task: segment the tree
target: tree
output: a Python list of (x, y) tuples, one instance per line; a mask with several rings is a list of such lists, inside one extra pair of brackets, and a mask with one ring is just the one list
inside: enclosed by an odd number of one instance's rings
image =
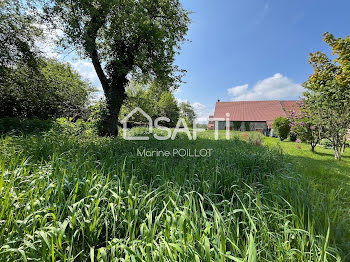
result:
[(285, 140), (288, 136), (290, 131), (290, 123), (288, 119), (283, 117), (279, 117), (275, 119), (273, 123), (273, 128), (276, 133), (279, 137), (281, 141)]
[(24, 65), (15, 69), (8, 69), (6, 76), (0, 83), (0, 117), (23, 117), (28, 118), (37, 117), (43, 119), (62, 117), (81, 117), (83, 112), (86, 108), (89, 96), (93, 89), (89, 83), (81, 80), (79, 74), (73, 70), (68, 64), (64, 64), (52, 59), (39, 59), (37, 68), (34, 72), (31, 67)]
[(196, 114), (195, 114), (193, 106), (188, 102), (181, 102), (179, 106), (181, 117), (185, 119), (189, 126), (193, 126), (193, 123), (196, 118)]
[(35, 40), (41, 36), (41, 30), (34, 26), (35, 18), (29, 10), (31, 8), (23, 2), (25, 1), (15, 0), (0, 0), (0, 81), (4, 78), (8, 70), (22, 65), (23, 64), (32, 68), (36, 68), (37, 56), (38, 51), (34, 47)]
[(317, 52), (310, 54), (309, 63), (314, 67), (314, 72), (304, 84), (304, 87), (308, 90), (304, 94), (305, 98), (305, 102), (314, 115), (314, 120), (317, 125), (322, 127), (322, 135), (330, 141), (332, 145), (336, 159), (341, 160), (341, 150), (346, 142), (346, 135), (350, 126), (350, 78), (349, 74), (350, 70), (350, 38), (340, 39), (335, 39), (333, 35), (326, 33), (323, 40), (332, 47), (334, 54), (338, 55), (334, 62), (321, 52)]
[(178, 121), (179, 117), (179, 108), (177, 104), (177, 102), (173, 94), (169, 92), (164, 92), (161, 97), (158, 104), (159, 108), (159, 116), (164, 117), (166, 117), (170, 119), (170, 123), (166, 122), (162, 123), (164, 125), (170, 127), (175, 127)]
[(314, 152), (314, 149), (317, 145), (321, 139), (322, 130), (322, 126), (317, 125), (317, 121), (316, 121), (313, 113), (308, 106), (301, 102), (299, 104), (300, 112), (292, 111), (289, 116), (290, 125), (292, 134), (293, 132), (296, 136), (298, 138), (304, 142), (308, 143), (311, 147), (311, 151)]
[(63, 46), (67, 48), (72, 46), (80, 51), (83, 57), (90, 58), (103, 88), (109, 113), (106, 117), (101, 131), (102, 135), (117, 135), (118, 131), (117, 126), (120, 109), (127, 96), (125, 90), (130, 78), (147, 80), (156, 79), (166, 86), (176, 87), (176, 83), (181, 79), (178, 68), (174, 64), (175, 56), (180, 48), (180, 44), (185, 40), (184, 36), (188, 30), (189, 14), (182, 6), (179, 0), (157, 0), (153, 1), (145, 0), (82, 0), (78, 1), (62, 0), (55, 0), (53, 6), (50, 2), (44, 7), (51, 21), (56, 20), (64, 33), (62, 40)]

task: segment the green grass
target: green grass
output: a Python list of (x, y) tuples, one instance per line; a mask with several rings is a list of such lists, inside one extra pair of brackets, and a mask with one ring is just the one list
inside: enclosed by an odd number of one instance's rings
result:
[[(236, 137), (228, 141), (212, 139), (212, 132), (206, 132), (196, 141), (190, 141), (182, 136), (173, 141), (125, 141), (121, 139), (98, 138), (92, 135), (68, 135), (63, 132), (49, 132), (42, 135), (14, 136), (2, 136), (0, 140), (0, 261), (203, 261), (339, 261), (345, 252), (339, 248), (332, 224), (334, 220), (330, 215), (330, 211), (334, 211), (331, 200), (312, 187), (308, 180), (291, 163), (290, 158), (274, 148), (252, 145)], [(171, 150), (175, 148), (197, 149), (206, 148), (214, 149), (211, 157), (142, 157), (137, 155), (137, 148), (151, 150)]]
[(266, 145), (273, 147), (280, 147), (288, 156), (289, 160), (303, 176), (307, 178), (311, 185), (319, 192), (328, 198), (332, 205), (329, 216), (334, 220), (332, 224), (334, 236), (338, 244), (344, 251), (347, 255), (345, 259), (350, 260), (350, 149), (347, 148), (340, 161), (334, 160), (334, 154), (332, 150), (319, 146), (315, 147), (315, 152), (311, 152), (309, 144), (299, 144), (287, 141), (280, 142), (278, 138), (265, 138)]

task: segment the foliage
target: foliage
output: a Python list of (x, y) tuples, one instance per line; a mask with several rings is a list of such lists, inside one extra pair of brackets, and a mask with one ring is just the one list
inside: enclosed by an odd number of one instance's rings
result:
[[(0, 0), (0, 79), (7, 77), (4, 75), (9, 68), (14, 68), (23, 65), (29, 66), (31, 69), (36, 67), (38, 49), (37, 51), (34, 47), (35, 40), (41, 36), (41, 30), (34, 26), (35, 18), (30, 9), (30, 5), (27, 6), (26, 1), (14, 0)], [(31, 3), (28, 0), (27, 3)]]
[(178, 121), (179, 117), (179, 108), (177, 104), (177, 102), (173, 94), (169, 92), (164, 92), (161, 96), (158, 104), (159, 106), (159, 112), (160, 112), (159, 116), (169, 118), (170, 122), (161, 122), (163, 126), (174, 127), (175, 127)]
[(326, 148), (330, 148), (331, 150), (332, 146), (332, 142), (330, 140), (326, 139), (321, 139), (319, 143), (321, 145), (325, 147)]
[(97, 130), (93, 124), (92, 122), (81, 120), (83, 119), (78, 119), (74, 122), (72, 118), (57, 118), (53, 123), (53, 127), (50, 133), (54, 135), (55, 133), (59, 133), (63, 135), (70, 136), (80, 136), (93, 137), (94, 134), (97, 134)]
[(126, 135), (135, 137), (140, 136), (147, 136), (151, 137), (155, 134), (159, 136), (165, 136), (168, 134), (166, 130), (163, 130), (155, 128), (152, 129), (152, 134), (150, 134), (149, 129), (148, 127), (136, 127), (128, 130), (128, 134)]
[(291, 142), (296, 142), (296, 141), (298, 137), (297, 133), (293, 132), (290, 132), (290, 137), (289, 138)]
[(79, 74), (74, 71), (68, 64), (64, 64), (52, 59), (46, 60), (41, 58), (37, 71), (27, 66), (23, 65), (16, 69), (7, 70), (6, 78), (0, 82), (0, 117), (23, 117), (28, 118), (37, 117), (43, 119), (54, 118), (63, 116), (82, 117), (86, 108), (89, 96), (93, 89), (89, 83), (81, 80)]
[(322, 134), (322, 127), (316, 123), (319, 122), (315, 119), (315, 115), (311, 109), (301, 101), (299, 104), (300, 112), (293, 111), (289, 113), (289, 118), (291, 130), (291, 137), (294, 133), (298, 138), (307, 143), (311, 146), (311, 151), (314, 151), (314, 149), (320, 141)]
[(80, 1), (60, 0), (55, 0), (53, 4), (49, 0), (45, 8), (48, 18), (63, 30), (62, 45), (67, 48), (73, 47), (81, 51), (82, 56), (91, 59), (104, 91), (108, 108), (108, 114), (103, 122), (105, 135), (118, 135), (117, 123), (121, 106), (126, 98), (125, 89), (130, 78), (147, 81), (156, 79), (166, 87), (176, 87), (176, 83), (181, 79), (178, 68), (174, 64), (175, 56), (178, 52), (188, 29), (189, 17), (189, 12), (184, 9), (179, 0), (153, 1), (144, 0), (136, 1), (129, 0), (123, 1), (108, 0), (96, 1), (84, 0)]
[(233, 125), (234, 130), (239, 131), (241, 127), (242, 123), (242, 121), (235, 121), (234, 120)]
[(29, 119), (16, 118), (12, 118), (6, 117), (8, 118), (0, 118), (0, 134), (15, 134), (19, 135), (24, 134), (38, 134), (42, 132), (47, 131), (52, 127), (52, 121), (50, 120), (41, 120), (37, 118)]
[(333, 148), (336, 159), (341, 159), (341, 149), (344, 145), (346, 141), (345, 136), (350, 126), (350, 79), (349, 75), (350, 55), (350, 44), (349, 37), (342, 39), (335, 39), (333, 35), (326, 33), (324, 37), (325, 42), (331, 46), (334, 54), (338, 55), (334, 63), (324, 54), (320, 51), (310, 55), (309, 63), (314, 67), (314, 72), (304, 84), (304, 87), (308, 90), (304, 94), (306, 99), (305, 102), (313, 113), (316, 124), (322, 126), (322, 136), (330, 140)]
[(275, 119), (273, 123), (273, 128), (277, 135), (280, 139), (281, 141), (286, 140), (290, 132), (290, 123), (288, 119), (283, 117), (279, 117)]
[[(22, 137), (2, 137), (0, 141), (1, 206), (0, 221), (7, 226), (0, 227), (0, 261), (28, 260), (49, 261), (53, 260), (78, 261), (226, 261), (335, 261), (339, 254), (337, 249), (333, 248), (333, 229), (328, 230), (328, 213), (324, 213), (327, 202), (314, 191), (303, 177), (298, 175), (287, 162), (284, 155), (275, 150), (253, 146), (237, 139), (216, 141), (205, 138), (205, 133), (195, 144), (182, 137), (172, 141), (127, 141), (116, 139), (68, 135), (59, 131), (42, 136)], [(214, 148), (212, 157), (186, 158), (171, 155), (167, 158), (138, 156), (135, 150), (171, 150), (181, 148), (185, 143), (188, 149)]]
[(259, 132), (249, 132), (248, 135), (247, 139), (248, 143), (253, 144), (251, 145), (259, 146), (263, 145), (264, 138), (262, 134)]
[(180, 114), (181, 118), (182, 118), (186, 119), (187, 125), (193, 127), (193, 124), (196, 119), (196, 114), (192, 105), (188, 102), (181, 102), (179, 106)]
[(245, 131), (250, 131), (250, 122), (244, 122), (245, 127)]

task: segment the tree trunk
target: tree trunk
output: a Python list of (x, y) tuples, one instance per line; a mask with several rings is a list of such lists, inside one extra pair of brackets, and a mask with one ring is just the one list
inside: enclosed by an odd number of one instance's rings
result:
[(101, 130), (99, 131), (101, 136), (118, 136), (118, 119), (121, 107), (123, 104), (124, 100), (126, 97), (123, 80), (123, 82), (118, 85), (120, 86), (114, 86), (109, 88), (108, 92), (105, 93), (107, 106), (107, 114), (103, 116)]
[(345, 134), (344, 138), (344, 142), (343, 143), (341, 152), (344, 153), (346, 148), (347, 141), (347, 137)]
[(335, 147), (334, 149), (335, 157), (336, 160), (341, 160), (341, 153), (339, 149), (337, 148), (339, 147)]
[(314, 150), (316, 146), (317, 145), (311, 145), (311, 151), (314, 152), (316, 150)]

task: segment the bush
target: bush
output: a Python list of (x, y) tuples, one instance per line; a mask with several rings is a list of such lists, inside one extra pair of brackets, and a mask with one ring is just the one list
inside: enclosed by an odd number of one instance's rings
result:
[(249, 136), (250, 135), (246, 132), (243, 132), (241, 135), (241, 137), (242, 139), (247, 141)]
[(290, 140), (291, 142), (295, 142), (297, 139), (297, 134), (293, 132), (291, 132), (290, 135)]
[(0, 133), (3, 134), (11, 133), (14, 134), (35, 134), (40, 133), (44, 131), (48, 131), (51, 127), (52, 125), (52, 121), (48, 120), (41, 120), (36, 118), (32, 119), (28, 119), (14, 118), (6, 117), (8, 118), (0, 118)]
[(281, 141), (286, 140), (290, 132), (290, 122), (287, 118), (281, 117), (279, 117), (275, 119), (273, 123), (273, 128), (277, 135), (280, 139)]
[(81, 117), (85, 114), (89, 96), (93, 89), (89, 83), (81, 80), (79, 74), (72, 69), (70, 65), (53, 60), (41, 59), (37, 70), (34, 70), (24, 65), (14, 69), (7, 69), (4, 77), (0, 78), (0, 117), (11, 117), (32, 118), (37, 117), (41, 119), (54, 119), (58, 117), (73, 117), (77, 118)]
[(245, 131), (250, 131), (250, 122), (246, 122), (244, 123), (245, 125)]
[(152, 133), (149, 132), (149, 128), (147, 127), (136, 127), (128, 130), (128, 136), (134, 136), (132, 137), (143, 136), (148, 136), (153, 137), (153, 134), (155, 134), (159, 136), (167, 136), (167, 131), (159, 129), (154, 128), (152, 129)]
[(258, 132), (252, 132), (248, 134), (248, 140), (247, 138), (248, 143), (249, 143), (256, 146), (261, 146), (263, 143), (264, 139), (262, 134)]
[(51, 132), (56, 133), (58, 133), (69, 136), (79, 136), (81, 135), (86, 136), (90, 136), (96, 134), (97, 134), (97, 130), (94, 127), (92, 122), (86, 121), (79, 119), (75, 121), (74, 122), (72, 118), (57, 118), (53, 123), (53, 127), (51, 131)]
[(332, 144), (331, 141), (330, 141), (327, 139), (323, 139), (318, 143), (321, 145), (326, 148), (332, 148)]

